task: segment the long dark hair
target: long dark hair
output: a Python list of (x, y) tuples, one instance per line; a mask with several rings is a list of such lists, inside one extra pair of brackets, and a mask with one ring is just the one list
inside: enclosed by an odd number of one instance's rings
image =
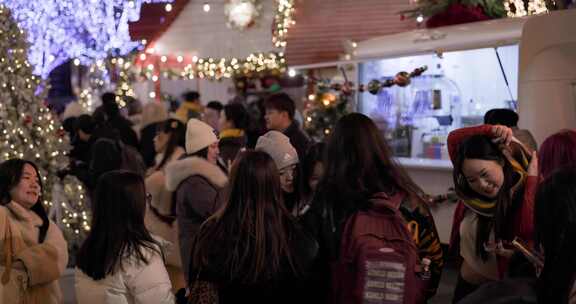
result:
[(309, 181), (312, 176), (317, 163), (323, 163), (323, 158), (325, 146), (325, 143), (321, 142), (320, 143), (316, 143), (309, 148), (302, 162), (303, 190), (303, 194), (309, 199), (313, 194), (313, 189), (309, 186)]
[(284, 262), (288, 261), (295, 273), (298, 271), (292, 256), (292, 249), (289, 244), (293, 226), (293, 219), (285, 207), (283, 201), (278, 171), (274, 162), (267, 153), (256, 151), (247, 151), (241, 153), (234, 163), (232, 168), (228, 198), (224, 206), (205, 222), (198, 233), (193, 248), (193, 268), (202, 269), (210, 264), (210, 259), (218, 255), (224, 255), (223, 271), (229, 275), (231, 280), (248, 283), (271, 279), (278, 275)]
[[(459, 145), (457, 154), (454, 163), (453, 178), (456, 192), (461, 199), (479, 199), (485, 201), (496, 201), (496, 214), (492, 217), (483, 216), (478, 213), (478, 220), (476, 242), (476, 254), (484, 260), (488, 259), (488, 254), (484, 248), (484, 244), (489, 241), (490, 234), (493, 228), (496, 240), (508, 237), (505, 227), (509, 216), (517, 205), (517, 201), (522, 199), (522, 195), (510, 196), (510, 190), (514, 185), (518, 178), (508, 161), (507, 162), (500, 149), (488, 136), (482, 135), (473, 135), (466, 139)], [(502, 166), (504, 181), (495, 199), (488, 198), (481, 195), (474, 191), (469, 185), (463, 173), (463, 164), (466, 159), (476, 159), (494, 161)], [(524, 193), (520, 189), (515, 193)]]
[(383, 192), (390, 194), (403, 191), (409, 196), (421, 194), (421, 190), (398, 164), (392, 159), (390, 150), (381, 133), (371, 119), (361, 113), (354, 113), (344, 116), (339, 120), (327, 142), (324, 154), (324, 175), (318, 185), (316, 198), (333, 204), (335, 211), (345, 216), (351, 212), (370, 207), (368, 200), (374, 193)]
[(571, 168), (576, 168), (576, 132), (572, 130), (563, 130), (550, 136), (544, 141), (540, 147), (538, 158), (539, 162), (538, 166), (540, 174), (543, 179), (547, 178), (558, 169), (570, 167)]
[(537, 247), (544, 248), (545, 261), (543, 269), (538, 282), (539, 303), (567, 303), (574, 282), (576, 271), (576, 218), (576, 169), (565, 169), (556, 172), (540, 185), (536, 197), (534, 218), (535, 222), (536, 241)]
[(27, 164), (33, 167), (38, 177), (38, 182), (40, 186), (40, 196), (38, 200), (30, 209), (42, 219), (42, 224), (39, 228), (39, 237), (38, 242), (41, 243), (45, 240), (48, 228), (50, 223), (46, 212), (42, 204), (43, 199), (42, 196), (43, 190), (42, 179), (39, 173), (38, 167), (31, 161), (20, 159), (10, 159), (0, 164), (0, 205), (7, 205), (12, 199), (10, 196), (10, 191), (18, 185), (21, 179), (24, 170), (24, 166)]
[(167, 162), (172, 156), (177, 147), (185, 147), (185, 125), (178, 120), (174, 119), (168, 119), (158, 124), (157, 128), (157, 132), (169, 133), (169, 137), (166, 148), (164, 152), (162, 160), (156, 165), (155, 170), (158, 170), (164, 167)]
[(151, 236), (145, 227), (144, 222), (146, 196), (143, 178), (139, 175), (129, 171), (120, 170), (104, 173), (98, 181), (92, 206), (93, 220), (91, 230), (79, 251), (77, 258), (78, 268), (95, 280), (103, 279), (106, 275), (115, 273), (118, 269), (123, 267), (122, 260), (126, 257), (134, 257), (147, 265), (148, 261), (144, 256), (143, 249), (149, 249), (160, 253), (159, 245)]

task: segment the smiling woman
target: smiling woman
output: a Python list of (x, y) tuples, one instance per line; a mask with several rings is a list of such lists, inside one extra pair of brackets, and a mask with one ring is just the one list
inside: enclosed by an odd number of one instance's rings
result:
[(453, 175), (456, 192), (462, 200), (455, 214), (454, 226), (459, 235), (460, 255), (463, 261), (458, 282), (454, 296), (454, 304), (485, 282), (498, 280), (509, 271), (508, 264), (511, 253), (504, 245), (517, 236), (529, 241), (533, 242), (533, 204), (535, 187), (538, 175), (536, 154), (526, 150), (513, 136), (510, 128), (502, 126), (483, 125), (482, 126), (459, 129), (451, 132), (448, 138), (449, 151), (454, 167)]
[(12, 159), (0, 164), (0, 249), (4, 254), (0, 256), (0, 271), (3, 275), (0, 287), (0, 303), (61, 303), (61, 294), (58, 280), (62, 274), (68, 262), (67, 245), (59, 228), (49, 220), (42, 205), (42, 184), (36, 165), (31, 162), (19, 159)]

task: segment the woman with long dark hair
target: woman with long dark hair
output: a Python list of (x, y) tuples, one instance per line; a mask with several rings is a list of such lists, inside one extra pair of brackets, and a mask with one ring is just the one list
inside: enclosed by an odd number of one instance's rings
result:
[(0, 164), (0, 253), (0, 271), (2, 275), (2, 284), (0, 284), (0, 303), (60, 303), (62, 298), (58, 280), (63, 273), (68, 261), (68, 249), (62, 233), (55, 223), (49, 220), (42, 204), (42, 198), (43, 188), (38, 169), (33, 162), (20, 159), (11, 159)]
[(181, 158), (184, 154), (185, 126), (179, 121), (175, 119), (169, 119), (158, 124), (157, 134), (154, 140), (154, 144), (157, 154), (155, 166), (148, 171), (152, 172), (145, 180), (146, 188), (151, 197), (150, 204), (148, 204), (145, 219), (145, 223), (148, 230), (153, 234), (171, 243), (170, 249), (166, 252), (166, 266), (173, 286), (173, 290), (176, 291), (186, 286), (182, 266), (178, 238), (178, 234), (174, 196), (166, 187), (166, 182), (165, 169), (167, 165)]
[(410, 223), (406, 228), (412, 237), (420, 259), (426, 258), (430, 260), (431, 277), (427, 288), (423, 291), (414, 289), (408, 292), (421, 293), (428, 297), (433, 295), (438, 285), (443, 264), (441, 247), (435, 225), (425, 202), (421, 197), (422, 192), (402, 168), (392, 159), (390, 151), (382, 135), (372, 120), (363, 114), (355, 113), (344, 116), (339, 120), (329, 138), (325, 147), (324, 174), (317, 187), (311, 208), (304, 216), (303, 220), (319, 241), (321, 252), (314, 271), (322, 277), (317, 279), (326, 286), (321, 287), (327, 295), (331, 293), (334, 298), (323, 301), (329, 303), (343, 302), (341, 296), (337, 294), (343, 290), (331, 290), (330, 283), (335, 275), (331, 271), (331, 265), (339, 261), (339, 254), (345, 226), (349, 219), (360, 211), (374, 210), (387, 201), (401, 201), (396, 207), (405, 222)]
[(325, 147), (325, 143), (321, 142), (320, 143), (316, 143), (309, 148), (303, 161), (302, 160), (303, 190), (303, 195), (305, 198), (306, 202), (310, 202), (316, 189), (319, 182), (323, 176), (324, 168), (323, 160)]
[(576, 171), (572, 169), (560, 169), (553, 174), (539, 186), (536, 198), (534, 219), (535, 225), (537, 247), (542, 248), (545, 258), (544, 267), (538, 279), (538, 303), (576, 303), (576, 290), (575, 286), (576, 270)]
[(453, 175), (456, 192), (462, 201), (456, 210), (453, 228), (459, 235), (458, 243), (460, 247), (459, 253), (463, 260), (460, 270), (458, 283), (454, 292), (453, 302), (456, 303), (484, 283), (501, 279), (507, 271), (512, 253), (508, 244), (514, 237), (518, 236), (532, 244), (533, 239), (533, 200), (538, 175), (536, 154), (529, 151), (513, 138), (511, 129), (504, 126), (483, 125), (476, 127), (463, 128), (451, 132), (448, 138), (449, 153), (454, 166)]
[(304, 233), (284, 205), (278, 171), (272, 158), (264, 152), (249, 151), (241, 153), (233, 165), (227, 199), (222, 207), (201, 226), (194, 243), (190, 273), (190, 280), (193, 287), (196, 279), (212, 282), (218, 289), (221, 303), (307, 303), (311, 296), (306, 280), (306, 271), (317, 252), (317, 243)]
[(545, 180), (555, 172), (560, 169), (571, 168), (576, 168), (576, 131), (572, 130), (563, 130), (551, 135), (545, 139), (541, 146), (538, 154), (539, 168), (541, 179)]
[(155, 163), (153, 171), (158, 171), (163, 169), (168, 162), (179, 159), (185, 152), (184, 148), (185, 142), (185, 126), (179, 121), (175, 119), (169, 119), (162, 122), (157, 126), (157, 132), (154, 138), (154, 147), (156, 152)]
[(164, 263), (164, 259), (159, 242), (152, 238), (144, 224), (144, 217), (146, 209), (146, 193), (143, 179), (140, 175), (127, 171), (112, 171), (103, 174), (99, 179), (92, 204), (92, 229), (77, 254), (77, 267), (75, 275), (77, 300), (79, 304), (128, 303), (174, 303), (171, 285)]

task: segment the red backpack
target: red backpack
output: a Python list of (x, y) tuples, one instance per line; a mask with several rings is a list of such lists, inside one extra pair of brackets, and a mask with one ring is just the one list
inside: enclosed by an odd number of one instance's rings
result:
[(425, 303), (426, 281), (421, 279), (418, 274), (421, 268), (418, 250), (407, 228), (406, 223), (398, 209), (405, 195), (399, 193), (392, 197), (384, 197), (381, 193), (372, 200), (375, 204), (373, 208), (367, 211), (358, 211), (347, 220), (342, 236), (340, 255), (337, 263), (333, 264), (333, 292), (335, 303), (350, 304), (370, 303), (409, 304)]

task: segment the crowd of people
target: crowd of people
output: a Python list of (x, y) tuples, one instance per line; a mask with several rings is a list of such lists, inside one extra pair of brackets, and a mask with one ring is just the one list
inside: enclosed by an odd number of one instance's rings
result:
[[(209, 102), (203, 107), (198, 92), (185, 92), (181, 106), (172, 114), (160, 102), (132, 107), (127, 114), (118, 108), (115, 94), (105, 93), (96, 112), (68, 118), (64, 123), (73, 141), (70, 170), (62, 174), (74, 174), (85, 184), (91, 197), (92, 227), (76, 256), (75, 283), (77, 303), (425, 303), (436, 294), (447, 254), (442, 248), (431, 211), (431, 200), (394, 159), (381, 131), (369, 117), (355, 112), (341, 117), (325, 142), (316, 143), (309, 139), (295, 119), (296, 105), (285, 92), (267, 96), (262, 117), (252, 117), (242, 103)], [(513, 111), (500, 109), (487, 112), (485, 124), (451, 131), (447, 142), (458, 200), (449, 250), (459, 257), (458, 283), (454, 288), (454, 303), (576, 303), (576, 131), (563, 130), (549, 137), (538, 148), (533, 138), (515, 126), (519, 118)], [(14, 159), (0, 163), (0, 266), (1, 276), (0, 299), (2, 303), (61, 303), (58, 281), (69, 261), (66, 243), (58, 226), (49, 219), (42, 203), (42, 178), (33, 161)], [(256, 122), (265, 122), (265, 126), (248, 130)]]

